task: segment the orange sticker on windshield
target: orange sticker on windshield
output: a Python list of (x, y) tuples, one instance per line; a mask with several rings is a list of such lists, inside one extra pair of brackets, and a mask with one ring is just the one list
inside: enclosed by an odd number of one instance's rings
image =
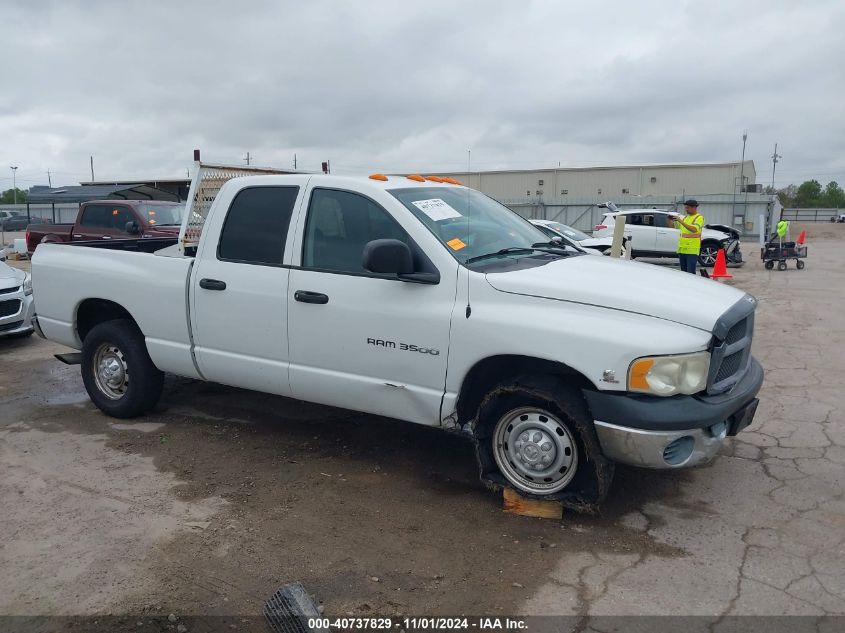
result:
[(451, 248), (456, 251), (466, 247), (466, 245), (463, 241), (458, 238), (455, 238), (447, 242), (447, 245)]

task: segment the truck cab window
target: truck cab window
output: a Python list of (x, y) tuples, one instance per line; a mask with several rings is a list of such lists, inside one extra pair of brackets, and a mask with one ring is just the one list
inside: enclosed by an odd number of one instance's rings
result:
[(112, 207), (108, 212), (108, 218), (109, 222), (108, 227), (120, 232), (126, 232), (126, 224), (129, 222), (134, 221), (134, 217), (130, 210), (122, 206), (120, 207)]
[(303, 266), (307, 268), (354, 273), (365, 273), (363, 266), (363, 253), (365, 245), (370, 241), (378, 239), (397, 239), (409, 244), (407, 234), (383, 208), (364, 196), (344, 191), (315, 189), (310, 201), (303, 245)]
[(81, 225), (86, 227), (111, 228), (110, 212), (110, 208), (104, 205), (90, 205), (85, 208), (81, 221)]
[(244, 189), (236, 195), (228, 211), (221, 234), (218, 250), (218, 258), (222, 260), (265, 265), (281, 265), (283, 261), (284, 248), (294, 205), (298, 195), (299, 187), (253, 187)]

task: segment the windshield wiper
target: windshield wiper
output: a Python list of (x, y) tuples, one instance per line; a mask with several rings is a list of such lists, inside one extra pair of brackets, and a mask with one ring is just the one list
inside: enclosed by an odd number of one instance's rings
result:
[(521, 252), (525, 253), (536, 252), (543, 252), (559, 256), (568, 255), (563, 246), (556, 246), (554, 251), (549, 248), (540, 248), (537, 246), (547, 246), (547, 243), (541, 243), (526, 247), (510, 247), (498, 250), (499, 251), (478, 255), (465, 260), (465, 264), (469, 264), (478, 261), (499, 256)]

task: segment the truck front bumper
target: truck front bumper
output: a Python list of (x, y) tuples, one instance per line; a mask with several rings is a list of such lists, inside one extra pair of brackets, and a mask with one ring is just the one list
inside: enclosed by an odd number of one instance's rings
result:
[(755, 359), (751, 357), (747, 373), (728, 393), (715, 396), (677, 396), (665, 398), (624, 393), (620, 394), (585, 390), (584, 393), (592, 412), (598, 437), (605, 455), (612, 460), (641, 467), (665, 469), (690, 467), (710, 461), (716, 454), (726, 438), (737, 434), (752, 422), (758, 403), (756, 396), (763, 382), (763, 369)]

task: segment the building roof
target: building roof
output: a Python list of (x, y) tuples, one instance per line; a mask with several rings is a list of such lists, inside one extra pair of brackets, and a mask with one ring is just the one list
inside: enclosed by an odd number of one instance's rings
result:
[[(744, 161), (738, 160), (719, 162), (685, 163), (659, 164), (617, 165), (601, 165), (582, 167), (568, 167), (564, 166), (558, 167), (530, 169), (509, 169), (464, 171), (435, 172), (439, 174), (465, 174), (469, 173), (476, 174), (529, 173), (548, 173), (574, 171), (592, 171), (634, 169), (675, 169), (713, 167), (738, 167)], [(753, 166), (753, 160), (747, 158), (744, 162)]]
[(79, 203), (91, 200), (114, 199), (149, 200), (161, 200), (178, 201), (178, 196), (169, 192), (141, 183), (121, 183), (117, 184), (103, 184), (61, 187), (54, 188), (39, 186), (33, 187), (28, 194), (28, 202), (33, 203)]

